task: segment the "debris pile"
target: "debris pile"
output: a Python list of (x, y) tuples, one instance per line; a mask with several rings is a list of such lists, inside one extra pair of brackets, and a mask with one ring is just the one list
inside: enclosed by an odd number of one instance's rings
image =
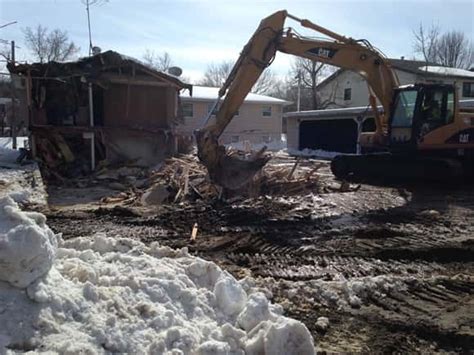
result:
[(298, 169), (299, 160), (289, 165), (268, 165), (262, 171), (249, 185), (238, 191), (225, 191), (210, 180), (205, 167), (192, 155), (183, 155), (167, 159), (164, 163), (152, 170), (125, 167), (112, 171), (104, 169), (95, 175), (95, 179), (107, 181), (109, 187), (121, 191), (116, 196), (103, 198), (102, 203), (118, 203), (140, 205), (156, 205), (164, 203), (177, 203), (185, 201), (207, 200), (222, 197), (224, 193), (226, 197), (251, 197), (261, 195), (293, 195), (320, 191), (319, 176), (316, 172), (323, 166), (323, 162), (307, 169)]

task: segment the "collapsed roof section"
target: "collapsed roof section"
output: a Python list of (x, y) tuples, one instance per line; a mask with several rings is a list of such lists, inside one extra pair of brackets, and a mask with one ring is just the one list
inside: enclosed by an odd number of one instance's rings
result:
[(9, 70), (12, 74), (25, 75), (29, 74), (33, 77), (48, 77), (60, 79), (76, 76), (82, 76), (91, 81), (98, 79), (103, 72), (121, 69), (128, 69), (133, 71), (138, 74), (142, 73), (164, 81), (174, 86), (179, 89), (188, 89), (191, 93), (192, 85), (183, 82), (175, 76), (158, 71), (131, 57), (126, 56), (114, 51), (111, 50), (89, 57), (82, 58), (76, 61), (66, 62), (52, 62), (44, 63), (22, 64), (13, 65), (11, 62), (7, 66)]

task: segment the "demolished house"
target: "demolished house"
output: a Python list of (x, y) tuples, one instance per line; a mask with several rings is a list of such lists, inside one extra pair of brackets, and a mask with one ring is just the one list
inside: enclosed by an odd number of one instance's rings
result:
[(78, 173), (93, 170), (98, 162), (105, 161), (110, 164), (126, 162), (144, 166), (150, 166), (175, 153), (177, 148), (177, 137), (175, 129), (179, 114), (179, 91), (183, 89), (191, 90), (192, 86), (184, 83), (176, 77), (155, 70), (136, 60), (113, 51), (109, 51), (72, 62), (63, 63), (53, 62), (16, 65), (8, 67), (20, 89), (25, 91), (26, 104), (29, 109), (29, 125), (32, 154), (50, 168), (59, 169), (65, 167), (71, 172)]

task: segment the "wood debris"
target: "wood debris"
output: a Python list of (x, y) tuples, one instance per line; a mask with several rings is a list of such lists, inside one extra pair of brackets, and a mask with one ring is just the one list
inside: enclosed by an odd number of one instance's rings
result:
[(317, 172), (324, 164), (302, 167), (299, 160), (287, 162), (281, 165), (275, 164), (267, 164), (251, 183), (238, 191), (227, 191), (216, 185), (210, 179), (205, 166), (201, 164), (195, 155), (181, 155), (167, 159), (154, 170), (123, 166), (117, 169), (113, 169), (105, 167), (96, 173), (94, 179), (96, 183), (103, 184), (116, 189), (117, 193), (110, 197), (104, 197), (101, 202), (107, 204), (157, 205), (169, 203), (180, 203), (185, 201), (206, 200), (225, 198), (256, 197), (262, 195), (271, 195), (284, 196), (320, 192), (320, 181)]

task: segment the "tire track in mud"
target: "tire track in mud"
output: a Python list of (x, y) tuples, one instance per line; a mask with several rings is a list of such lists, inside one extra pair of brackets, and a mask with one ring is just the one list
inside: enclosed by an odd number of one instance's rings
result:
[[(337, 352), (351, 347), (359, 341), (361, 351), (378, 351), (383, 348), (402, 352), (443, 350), (469, 353), (474, 350), (473, 334), (474, 324), (474, 227), (472, 221), (474, 206), (474, 192), (465, 198), (454, 195), (455, 208), (445, 208), (445, 195), (419, 197), (407, 206), (345, 212), (328, 215), (299, 207), (300, 201), (290, 204), (261, 199), (253, 203), (221, 203), (174, 206), (165, 206), (154, 213), (145, 215), (129, 209), (100, 210), (85, 213), (74, 221), (74, 215), (49, 214), (49, 222), (54, 230), (66, 232), (68, 237), (84, 235), (83, 231), (101, 231), (114, 235), (137, 238), (147, 243), (155, 241), (173, 247), (188, 247), (191, 253), (214, 261), (236, 276), (252, 275), (264, 287), (270, 287), (276, 301), (287, 305), (284, 310), (290, 315), (304, 321), (321, 346)], [(344, 285), (354, 282), (370, 285), (376, 281), (375, 285), (360, 296), (361, 302), (357, 308), (347, 303)], [(333, 325), (325, 336), (314, 325), (316, 318), (325, 314)], [(191, 244), (188, 239), (192, 225), (196, 220), (199, 224), (198, 240)], [(324, 290), (332, 290), (337, 295), (335, 303), (325, 298)], [(377, 282), (386, 279), (388, 285), (381, 287)], [(394, 289), (391, 285), (398, 285), (401, 289)], [(357, 333), (364, 334), (359, 340)]]

